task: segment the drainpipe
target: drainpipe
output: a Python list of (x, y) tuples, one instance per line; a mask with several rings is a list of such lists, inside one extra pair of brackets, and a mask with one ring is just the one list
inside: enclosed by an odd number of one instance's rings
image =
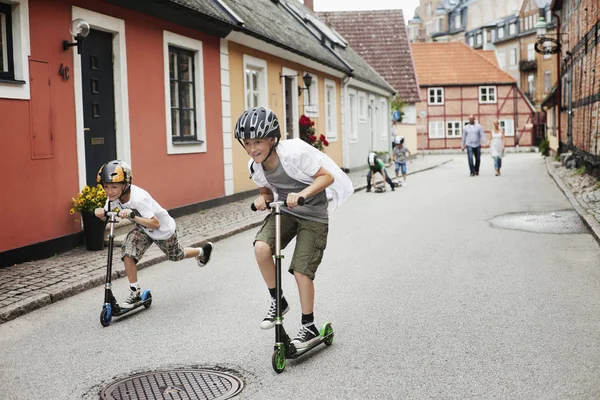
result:
[[(344, 121), (348, 121), (348, 126), (346, 130), (348, 134), (342, 134), (342, 158), (343, 168), (344, 172), (349, 172), (350, 158), (349, 134), (350, 130), (350, 126), (353, 122), (348, 119), (349, 112), (344, 112), (342, 123), (342, 127)], [(344, 102), (343, 101), (344, 106), (343, 110), (349, 111), (349, 102), (348, 87), (353, 74), (347, 73), (342, 79), (341, 83), (342, 83), (343, 96)]]
[[(561, 154), (562, 141), (561, 140), (561, 121), (562, 91), (562, 84), (561, 67), (560, 63), (562, 55), (562, 46), (560, 51), (557, 55), (557, 103), (558, 107), (557, 120), (557, 128), (558, 146), (557, 153)], [(556, 20), (557, 26), (557, 39), (561, 42), (561, 22), (560, 18), (556, 12), (552, 10), (552, 14)]]

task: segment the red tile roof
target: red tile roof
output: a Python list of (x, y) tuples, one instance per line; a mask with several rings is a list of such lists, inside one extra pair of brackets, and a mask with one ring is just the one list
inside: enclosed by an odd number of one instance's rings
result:
[(515, 79), (500, 68), (497, 63), (489, 60), (487, 56), (473, 49), (463, 42), (430, 42), (426, 43), (412, 43), (411, 47), (420, 86), (443, 85), (461, 85), (516, 83)]
[(402, 99), (408, 102), (421, 102), (413, 61), (411, 56), (409, 42), (402, 10), (378, 10), (376, 11), (362, 11), (320, 12), (316, 13), (320, 19), (330, 26), (344, 37), (352, 48), (388, 82), (392, 85)]
[(497, 58), (494, 50), (485, 50), (479, 49), (481, 50), (477, 50), (478, 54), (482, 56), (488, 60), (488, 61), (497, 66), (499, 66)]

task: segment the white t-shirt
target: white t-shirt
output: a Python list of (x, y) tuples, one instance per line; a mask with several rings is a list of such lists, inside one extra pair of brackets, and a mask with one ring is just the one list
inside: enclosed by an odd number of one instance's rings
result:
[[(281, 141), (275, 148), (281, 164), (287, 175), (293, 179), (309, 185), (314, 181), (313, 177), (318, 171), (322, 167), (330, 173), (334, 179), (334, 183), (326, 189), (327, 198), (332, 200), (329, 206), (331, 212), (340, 206), (354, 193), (354, 188), (350, 179), (329, 156), (298, 138)], [(248, 164), (254, 181), (258, 187), (267, 187), (273, 192), (275, 201), (278, 199), (277, 189), (275, 188), (266, 180), (263, 169), (261, 164), (255, 163), (250, 159)]]
[[(170, 238), (175, 232), (176, 228), (176, 224), (173, 218), (169, 215), (167, 211), (163, 208), (152, 198), (148, 192), (141, 188), (131, 184), (130, 200), (126, 203), (122, 203), (118, 200), (110, 203), (111, 211), (118, 207), (120, 210), (127, 209), (135, 210), (140, 214), (142, 218), (149, 218), (156, 217), (160, 224), (160, 229), (152, 230), (138, 224), (137, 225), (141, 228), (153, 239), (158, 240), (164, 240)], [(108, 210), (108, 201), (104, 208)]]

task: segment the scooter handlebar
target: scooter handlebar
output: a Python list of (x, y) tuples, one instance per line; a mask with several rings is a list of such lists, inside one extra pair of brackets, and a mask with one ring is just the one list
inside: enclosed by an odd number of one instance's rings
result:
[[(303, 197), (299, 197), (298, 201), (298, 205), (302, 206), (303, 205), (305, 204), (305, 198)], [(257, 211), (257, 209), (255, 206), (254, 202), (252, 203), (251, 204), (251, 210), (253, 211)], [(267, 208), (271, 208), (271, 202), (267, 202)], [(283, 204), (286, 208), (287, 206), (287, 201), (284, 201)]]

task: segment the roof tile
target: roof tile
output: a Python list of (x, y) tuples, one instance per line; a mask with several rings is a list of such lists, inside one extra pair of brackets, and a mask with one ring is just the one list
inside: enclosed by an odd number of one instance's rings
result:
[(411, 47), (420, 86), (443, 85), (463, 85), (515, 83), (515, 79), (499, 67), (497, 61), (490, 61), (488, 54), (484, 55), (462, 42), (429, 42), (425, 43), (412, 43)]
[(338, 32), (348, 41), (350, 46), (364, 59), (397, 91), (402, 99), (409, 102), (421, 102), (414, 66), (411, 55), (409, 43), (402, 10), (372, 10), (363, 11), (317, 12), (318, 17)]

